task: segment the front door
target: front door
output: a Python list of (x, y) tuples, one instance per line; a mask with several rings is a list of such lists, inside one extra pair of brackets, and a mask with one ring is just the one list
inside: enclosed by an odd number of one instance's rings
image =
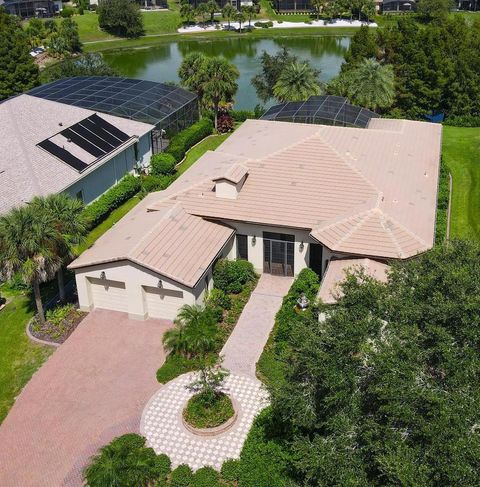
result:
[(318, 244), (310, 244), (310, 253), (309, 266), (313, 271), (317, 273), (318, 276), (322, 277), (322, 265), (323, 249), (322, 245)]
[(294, 275), (294, 235), (280, 234), (268, 232), (264, 232), (263, 236), (264, 254), (264, 272), (275, 275), (292, 276)]

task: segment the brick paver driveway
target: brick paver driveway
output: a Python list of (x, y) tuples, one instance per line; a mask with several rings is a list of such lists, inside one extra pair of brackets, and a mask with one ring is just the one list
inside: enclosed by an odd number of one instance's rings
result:
[(164, 331), (170, 326), (169, 322), (160, 320), (136, 321), (128, 319), (126, 314), (111, 311), (97, 310), (89, 314), (68, 340), (56, 350), (46, 363), (33, 377), (19, 397), (9, 414), (0, 427), (0, 487), (38, 487), (81, 486), (81, 469), (96, 450), (116, 436), (127, 432), (138, 431), (141, 414), (146, 402), (159, 387), (154, 374), (165, 358), (160, 339)]

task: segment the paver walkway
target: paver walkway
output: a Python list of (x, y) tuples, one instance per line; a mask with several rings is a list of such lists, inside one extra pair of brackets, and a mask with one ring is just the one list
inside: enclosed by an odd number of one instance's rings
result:
[(282, 299), (287, 293), (293, 281), (293, 278), (274, 276), (267, 274), (262, 274), (257, 285), (243, 311), (236, 326), (220, 353), (224, 356), (223, 366), (235, 374), (255, 377), (255, 366), (262, 352), (274, 324), (275, 316), (282, 303)]
[(66, 342), (57, 349), (44, 365), (31, 379), (0, 427), (0, 487), (74, 487), (82, 485), (80, 472), (92, 454), (116, 436), (129, 432), (139, 432), (140, 417), (145, 404), (158, 387), (155, 372), (165, 359), (161, 342), (162, 334), (172, 323), (161, 320), (150, 320), (143, 322), (128, 319), (127, 314), (110, 311), (96, 310), (89, 314)]
[(290, 288), (293, 278), (262, 275), (256, 287), (244, 309), (234, 330), (225, 345), (221, 353), (225, 359), (222, 365), (231, 372), (224, 384), (225, 392), (234, 398), (239, 406), (238, 418), (231, 429), (215, 437), (207, 437), (195, 435), (186, 429), (182, 420), (182, 412), (188, 400), (193, 394), (187, 387), (192, 381), (194, 373), (185, 374), (168, 383), (153, 396), (145, 408), (141, 423), (141, 432), (158, 454), (165, 453), (171, 458), (173, 468), (184, 462), (195, 470), (204, 466), (212, 466), (218, 470), (228, 458), (238, 458), (255, 416), (268, 404), (268, 394), (255, 376), (255, 366), (262, 352), (274, 323), (275, 315), (281, 305), (283, 297)]

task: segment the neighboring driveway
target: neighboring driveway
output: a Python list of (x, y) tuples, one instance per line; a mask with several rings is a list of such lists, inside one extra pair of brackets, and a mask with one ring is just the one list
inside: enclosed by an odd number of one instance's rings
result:
[(37, 487), (78, 486), (82, 484), (81, 471), (91, 455), (114, 437), (127, 432), (138, 432), (140, 419), (144, 406), (152, 395), (159, 387), (155, 374), (165, 357), (161, 343), (162, 334), (172, 323), (163, 320), (131, 321), (126, 314), (112, 311), (97, 310), (90, 313), (66, 342), (58, 348), (41, 369), (35, 374), (17, 399), (9, 414), (0, 427), (0, 487)]

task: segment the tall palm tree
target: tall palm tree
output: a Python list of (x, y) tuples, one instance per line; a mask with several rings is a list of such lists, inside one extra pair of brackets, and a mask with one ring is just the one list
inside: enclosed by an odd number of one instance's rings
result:
[(185, 56), (180, 66), (178, 73), (181, 83), (183, 86), (197, 94), (200, 106), (202, 106), (203, 100), (203, 80), (204, 66), (207, 61), (207, 57), (202, 53), (196, 51)]
[(347, 94), (352, 103), (374, 110), (389, 108), (393, 103), (395, 99), (395, 82), (393, 69), (391, 65), (383, 65), (374, 59), (365, 59), (355, 68), (347, 72), (345, 81)]
[(273, 94), (280, 102), (293, 101), (300, 101), (305, 100), (311, 96), (321, 94), (322, 91), (318, 79), (318, 71), (311, 67), (308, 62), (295, 62), (285, 66), (273, 88)]
[(248, 20), (249, 24), (249, 27), (251, 27), (251, 20), (256, 17), (256, 11), (254, 6), (252, 5), (246, 5), (242, 7), (242, 10)]
[(208, 18), (209, 14), (207, 4), (202, 2), (197, 7), (195, 11), (196, 16), (200, 17), (201, 20), (205, 27), (206, 27), (206, 22)]
[(208, 0), (208, 2), (206, 4), (206, 8), (208, 12), (210, 15), (210, 22), (213, 23), (214, 19), (214, 15), (219, 9), (219, 7), (215, 0)]
[(242, 23), (244, 23), (246, 19), (246, 16), (244, 12), (242, 11), (238, 11), (235, 16), (235, 20), (239, 23), (239, 31), (241, 34), (242, 30)]
[(314, 9), (315, 9), (317, 20), (318, 22), (321, 13), (324, 11), (328, 3), (327, 0), (311, 0), (311, 4)]
[[(56, 251), (57, 255), (61, 258), (63, 265), (67, 264), (75, 257), (75, 248), (83, 239), (87, 232), (86, 220), (81, 216), (84, 208), (83, 202), (76, 198), (72, 198), (65, 194), (52, 194), (45, 197), (36, 197), (32, 199), (30, 206), (37, 214), (44, 212), (47, 216), (52, 218), (54, 227), (59, 234), (60, 238), (58, 242), (59, 246)], [(65, 300), (65, 291), (64, 284), (63, 267), (60, 266), (57, 272), (59, 294), (61, 302)]]
[(210, 105), (214, 111), (214, 121), (215, 129), (217, 128), (219, 105), (223, 102), (231, 102), (238, 89), (237, 80), (239, 76), (239, 72), (235, 65), (231, 63), (226, 59), (222, 57), (210, 58), (206, 64), (205, 71), (205, 83), (203, 84), (204, 96), (204, 101)]
[(222, 11), (222, 15), (226, 20), (227, 18), (228, 29), (230, 29), (230, 22), (231, 20), (235, 15), (237, 11), (229, 2), (228, 4), (226, 4)]
[(52, 278), (58, 270), (62, 264), (62, 259), (57, 255), (57, 250), (62, 244), (63, 238), (56, 229), (53, 218), (44, 212), (39, 212), (27, 205), (19, 208), (14, 208), (4, 215), (0, 216), (0, 279), (11, 279), (15, 274), (19, 273), (26, 284), (32, 285), (40, 323), (44, 323), (45, 319), (39, 284)]

